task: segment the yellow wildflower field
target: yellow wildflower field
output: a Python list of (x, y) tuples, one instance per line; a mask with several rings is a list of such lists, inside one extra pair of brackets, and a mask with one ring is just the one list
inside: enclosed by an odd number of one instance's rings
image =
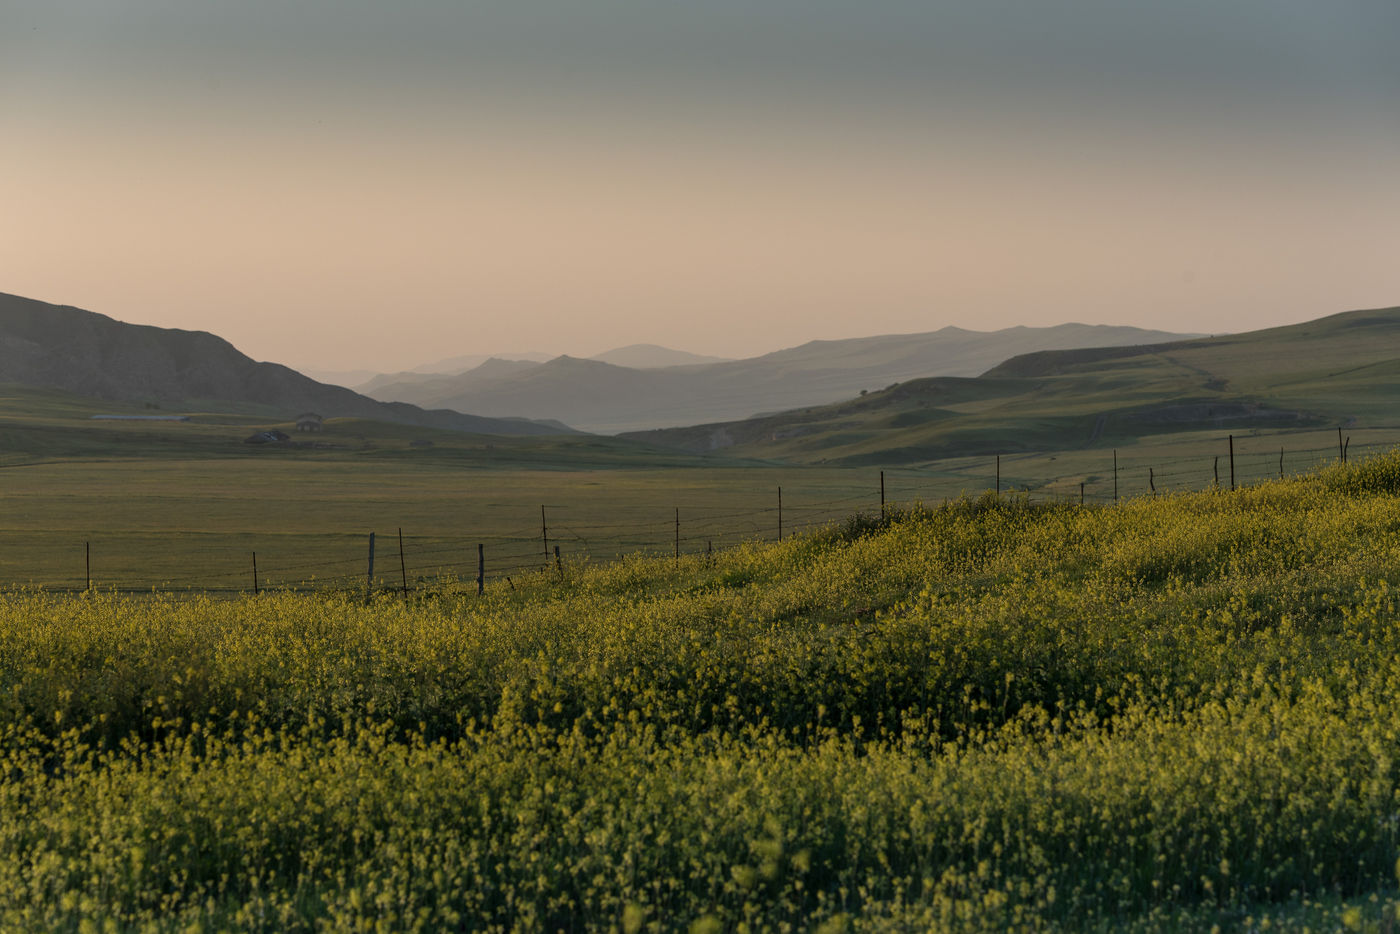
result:
[(1400, 802), (1400, 454), (1235, 492), (1173, 495), (1090, 508), (990, 497), (851, 520), (785, 541), (679, 558), (636, 557), (533, 574), (482, 597), (449, 581), (411, 600), (280, 593), (234, 599), (10, 591), (0, 608), (0, 930), (571, 930), (1394, 930)]

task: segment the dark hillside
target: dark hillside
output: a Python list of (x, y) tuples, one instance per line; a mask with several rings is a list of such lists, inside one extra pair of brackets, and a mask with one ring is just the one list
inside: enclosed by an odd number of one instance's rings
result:
[(444, 410), (430, 411), (402, 403), (383, 403), (341, 387), (322, 384), (280, 364), (253, 361), (225, 340), (210, 333), (127, 324), (100, 314), (0, 293), (0, 383), (59, 390), (99, 399), (173, 406), (198, 402), (237, 408), (251, 407), (287, 416), (310, 410), (328, 417), (354, 416), (460, 431), (500, 434), (554, 434), (562, 428), (518, 419), (491, 419)]

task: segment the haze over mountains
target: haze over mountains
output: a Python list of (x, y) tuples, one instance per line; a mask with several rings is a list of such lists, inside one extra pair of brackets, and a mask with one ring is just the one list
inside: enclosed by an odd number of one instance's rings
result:
[[(564, 355), (545, 362), (493, 360), (456, 375), (380, 377), (357, 388), (376, 398), (503, 417), (554, 418), (586, 431), (609, 433), (718, 421), (842, 400), (907, 379), (932, 376), (973, 376), (1015, 355), (1042, 350), (1149, 344), (1180, 339), (1186, 335), (1127, 327), (1069, 324), (1043, 328), (1018, 327), (983, 333), (950, 326), (934, 332), (814, 342), (743, 360), (664, 365), (666, 348), (625, 347), (595, 360)], [(693, 357), (668, 350), (675, 360)], [(620, 366), (619, 360), (638, 361)]]
[(1003, 361), (976, 378), (945, 377), (910, 380), (863, 397), (756, 418), (626, 434), (626, 438), (689, 452), (721, 451), (738, 456), (799, 463), (904, 464), (961, 456), (1076, 449), (1130, 442), (1147, 436), (1176, 432), (1287, 428), (1394, 425), (1400, 406), (1400, 307), (1338, 314), (1301, 324), (1231, 335), (1150, 345), (1035, 351)]
[[(544, 363), (554, 359), (556, 355), (534, 352), (513, 352), (490, 355), (461, 355), (396, 373), (380, 374), (358, 371), (360, 379), (339, 384), (353, 386), (359, 392), (378, 397), (381, 392), (393, 386), (393, 394), (400, 394), (400, 388), (460, 375), (475, 370), (479, 377), (495, 377), (522, 372), (529, 367), (517, 365)], [(587, 359), (638, 369), (648, 369), (706, 363), (726, 362), (726, 358), (700, 355), (651, 344), (634, 344), (604, 352)]]
[(648, 369), (729, 362), (729, 358), (701, 355), (660, 346), (655, 344), (640, 343), (618, 348), (593, 356), (588, 359), (625, 367), (641, 369)]
[(509, 435), (559, 433), (568, 427), (516, 419), (491, 419), (450, 411), (426, 411), (411, 404), (380, 402), (342, 387), (321, 384), (283, 365), (255, 362), (224, 340), (209, 333), (127, 324), (97, 313), (0, 293), (0, 383), (59, 390), (99, 399), (177, 407), (199, 406), (227, 410), (259, 410), (285, 419), (307, 411), (330, 416), (356, 416), (390, 422), (461, 431)]
[[(663, 419), (686, 427), (619, 432), (626, 440), (675, 451), (789, 463), (906, 464), (970, 455), (1079, 449), (1131, 444), (1150, 435), (1247, 429), (1393, 426), (1400, 407), (1400, 308), (1342, 313), (1297, 325), (1211, 338), (1189, 338), (1158, 331), (1077, 325), (983, 333), (951, 328), (925, 334), (814, 342), (747, 360), (640, 368), (564, 356), (545, 361), (487, 359), (465, 373), (397, 385), (427, 395), (431, 411), (403, 402), (387, 402), (317, 382), (281, 365), (255, 362), (213, 334), (127, 324), (79, 309), (0, 293), (0, 385), (67, 392), (93, 400), (96, 415), (102, 400), (180, 411), (241, 413), (285, 422), (303, 411), (478, 434), (535, 435), (571, 432), (567, 422), (610, 431), (623, 424)], [(615, 358), (649, 361), (689, 358), (646, 346), (623, 348)], [(756, 417), (704, 419), (702, 412), (770, 410)], [(522, 410), (554, 421), (490, 417)]]

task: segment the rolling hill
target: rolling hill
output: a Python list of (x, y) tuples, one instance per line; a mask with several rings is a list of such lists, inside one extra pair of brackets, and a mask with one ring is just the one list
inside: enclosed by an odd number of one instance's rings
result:
[(344, 388), (320, 383), (282, 365), (253, 361), (224, 340), (210, 333), (127, 324), (97, 313), (0, 293), (0, 384), (61, 391), (95, 399), (171, 407), (196, 407), (216, 411), (240, 411), (284, 417), (311, 410), (328, 417), (355, 417), (466, 432), (508, 435), (548, 434), (571, 431), (566, 426), (519, 419), (493, 419), (444, 410), (430, 411), (402, 402), (382, 402)]
[(361, 389), (377, 398), (481, 413), (499, 417), (556, 418), (585, 430), (608, 433), (732, 419), (805, 405), (828, 403), (912, 377), (976, 375), (1010, 357), (1032, 351), (1179, 340), (1183, 335), (1132, 328), (1068, 324), (1047, 328), (1016, 327), (994, 332), (979, 332), (950, 327), (927, 333), (813, 342), (749, 359), (718, 363), (640, 368), (563, 356), (542, 364), (490, 362), (460, 375), (370, 383)]
[(624, 437), (687, 451), (713, 451), (799, 463), (889, 464), (921, 462), (966, 455), (1076, 449), (1121, 444), (1151, 435), (1213, 429), (1271, 429), (1343, 424), (1371, 426), (1400, 424), (1400, 308), (1342, 313), (1302, 324), (1240, 334), (1151, 345), (1035, 352), (1011, 358), (976, 378), (917, 379), (835, 404), (787, 411), (771, 416), (667, 430), (624, 433)]

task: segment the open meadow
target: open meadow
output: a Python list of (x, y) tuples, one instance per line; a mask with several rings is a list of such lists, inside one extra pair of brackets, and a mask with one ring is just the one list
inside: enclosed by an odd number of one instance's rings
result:
[(1131, 498), (1115, 508), (989, 496), (849, 520), (787, 539), (680, 558), (636, 556), (520, 576), (513, 588), (444, 587), (403, 598), (306, 592), (227, 597), (12, 592), (0, 606), (0, 799), (0, 928), (32, 930), (1211, 930), (1394, 930), (1400, 818), (1400, 453), (1243, 490)]
[[(0, 584), (62, 590), (95, 588), (131, 592), (162, 590), (233, 594), (254, 589), (253, 554), (258, 556), (258, 588), (363, 591), (368, 581), (368, 536), (376, 533), (375, 589), (441, 587), (444, 576), (474, 581), (483, 555), (486, 588), (516, 586), (521, 575), (554, 565), (553, 548), (559, 546), (562, 564), (609, 560), (628, 553), (697, 554), (811, 529), (880, 507), (882, 474), (887, 505), (935, 504), (996, 489), (1020, 491), (1033, 500), (1111, 504), (1118, 499), (1230, 486), (1229, 439), (1224, 431), (1181, 431), (1121, 439), (1118, 447), (944, 458), (884, 468), (797, 465), (668, 451), (601, 436), (495, 437), (348, 419), (328, 419), (323, 432), (299, 435), (291, 424), (248, 414), (193, 411), (185, 422), (93, 421), (95, 410), (150, 416), (152, 410), (55, 393), (9, 388), (0, 395)], [(1234, 438), (1238, 486), (1305, 472), (1338, 457), (1337, 430), (1240, 431)], [(1400, 443), (1400, 429), (1376, 425), (1344, 430), (1355, 460)], [(293, 435), (286, 445), (249, 445), (243, 439), (271, 427)]]

